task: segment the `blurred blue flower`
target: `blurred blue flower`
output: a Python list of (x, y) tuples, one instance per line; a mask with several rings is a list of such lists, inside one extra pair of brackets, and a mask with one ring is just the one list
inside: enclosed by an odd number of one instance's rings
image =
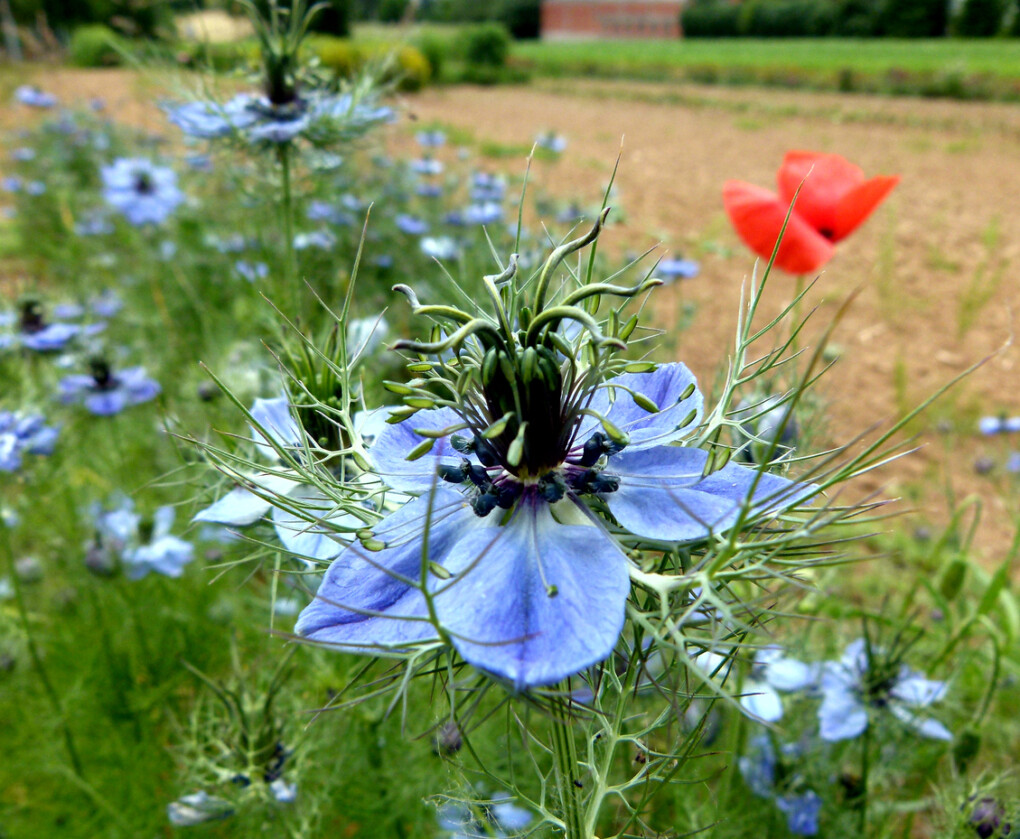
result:
[(59, 382), (59, 398), (64, 404), (83, 403), (90, 413), (100, 416), (110, 416), (119, 413), (128, 407), (151, 401), (162, 391), (159, 383), (148, 377), (143, 366), (128, 368), (115, 373), (107, 363), (99, 358), (90, 361), (91, 375), (68, 375)]
[(534, 814), (529, 810), (515, 803), (513, 798), (507, 794), (494, 795), (488, 802), (479, 802), (471, 806), (457, 802), (448, 802), (440, 807), (437, 818), (440, 829), (449, 833), (449, 839), (485, 839), (490, 836), (502, 839), (510, 835), (519, 835), (535, 820)]
[(208, 172), (212, 171), (214, 167), (210, 154), (194, 153), (185, 156), (184, 159), (185, 164), (195, 171), (204, 172)]
[(440, 147), (444, 145), (446, 141), (446, 136), (444, 132), (440, 130), (426, 130), (417, 132), (415, 136), (418, 144), (426, 148), (431, 148)]
[(8, 325), (15, 321), (18, 328), (14, 334), (0, 335), (0, 350), (14, 346), (20, 346), (36, 352), (57, 352), (64, 349), (72, 340), (82, 334), (94, 334), (103, 328), (103, 324), (94, 324), (84, 329), (80, 325), (61, 322), (48, 322), (44, 316), (41, 304), (35, 300), (28, 300), (23, 303), (18, 317), (6, 312), (0, 319), (0, 325)]
[(232, 805), (224, 799), (210, 796), (204, 791), (200, 791), (181, 798), (167, 805), (167, 816), (170, 824), (176, 827), (190, 827), (211, 821), (229, 818), (234, 812)]
[(130, 223), (137, 226), (162, 223), (185, 198), (177, 186), (177, 175), (171, 168), (155, 165), (151, 160), (144, 158), (118, 158), (113, 164), (102, 167), (101, 172), (104, 187), (103, 194), (106, 202), (123, 214)]
[(295, 235), (293, 245), (296, 250), (305, 250), (311, 248), (326, 250), (332, 249), (337, 244), (337, 238), (333, 233), (327, 230), (320, 230), (306, 233), (300, 233)]
[(982, 434), (990, 436), (1000, 433), (1014, 433), (1020, 431), (1020, 417), (1008, 417), (1003, 415), (982, 417), (979, 421), (979, 430)]
[(55, 95), (43, 91), (39, 88), (33, 85), (21, 85), (15, 91), (15, 97), (18, 102), (27, 106), (46, 109), (54, 107), (57, 103), (57, 99)]
[(194, 553), (192, 544), (170, 534), (175, 517), (174, 507), (162, 506), (157, 509), (151, 522), (146, 521), (135, 510), (133, 502), (127, 498), (122, 498), (114, 509), (108, 511), (100, 509), (94, 510), (95, 526), (99, 544), (104, 551), (112, 552), (119, 557), (125, 576), (131, 580), (141, 579), (153, 572), (172, 578), (181, 577), (184, 567), (192, 561)]
[(12, 151), (11, 156), (14, 160), (21, 162), (25, 162), (33, 160), (36, 156), (36, 149), (29, 147), (21, 147)]
[(234, 266), (236, 271), (245, 279), (249, 282), (254, 282), (259, 279), (263, 279), (267, 277), (269, 273), (269, 269), (267, 264), (259, 261), (255, 262), (250, 262), (246, 260), (238, 260)]
[(440, 197), (443, 193), (443, 186), (438, 183), (419, 183), (415, 188), (415, 192), (419, 197), (432, 198)]
[(556, 154), (562, 153), (567, 148), (567, 141), (565, 137), (551, 130), (538, 134), (535, 140), (535, 145), (540, 148), (550, 151)]
[(425, 237), (420, 240), (420, 250), (428, 257), (441, 261), (454, 261), (458, 259), (460, 255), (460, 248), (453, 238), (446, 236), (441, 236), (437, 237)]
[(499, 204), (494, 202), (485, 202), (472, 204), (465, 208), (463, 212), (463, 220), (465, 224), (472, 225), (489, 225), (494, 224), (502, 220), (504, 213), (503, 207)]
[(102, 211), (94, 211), (75, 223), (74, 228), (74, 232), (80, 236), (88, 236), (107, 235), (113, 233), (115, 228), (112, 223)]
[(89, 303), (92, 312), (98, 316), (104, 318), (110, 318), (115, 316), (123, 307), (123, 301), (115, 290), (107, 288), (101, 291), (96, 295), (92, 297)]
[(411, 161), (410, 166), (411, 170), (417, 174), (434, 176), (442, 173), (444, 169), (443, 163), (437, 159), (431, 158), (422, 158)]
[(398, 214), (395, 219), (396, 226), (400, 231), (409, 235), (417, 236), (421, 236), (427, 233), (429, 228), (428, 223), (417, 217), (407, 214)]
[(953, 735), (942, 723), (927, 715), (924, 709), (943, 698), (947, 690), (945, 682), (930, 680), (896, 660), (882, 660), (881, 651), (869, 646), (862, 637), (848, 645), (840, 661), (824, 663), (820, 683), (823, 699), (818, 711), (821, 739), (832, 742), (858, 737), (869, 726), (869, 712), (887, 712), (923, 737), (949, 741)]
[(26, 193), (32, 196), (38, 196), (44, 194), (47, 188), (44, 182), (36, 180), (28, 183), (25, 188)]
[(506, 180), (500, 176), (484, 172), (477, 172), (472, 175), (470, 197), (473, 202), (498, 202), (503, 200), (506, 190)]
[(0, 472), (14, 472), (21, 468), (23, 454), (52, 455), (60, 429), (45, 424), (45, 417), (39, 414), (18, 414), (7, 411), (0, 411)]
[(15, 193), (21, 191), (23, 186), (23, 182), (21, 178), (17, 176), (8, 176), (0, 180), (0, 189), (6, 192)]
[[(822, 800), (813, 790), (803, 789), (803, 783), (799, 777), (786, 771), (779, 772), (779, 764), (769, 737), (761, 734), (750, 742), (748, 754), (739, 757), (738, 765), (746, 784), (755, 795), (764, 798), (773, 799), (778, 809), (786, 815), (788, 828), (795, 836), (814, 836), (818, 834)], [(796, 746), (788, 745), (783, 748), (784, 756), (791, 757), (797, 754)]]
[(697, 261), (688, 259), (672, 258), (661, 260), (655, 268), (655, 276), (668, 282), (678, 279), (687, 279), (697, 277), (700, 271), (700, 266)]
[[(699, 424), (704, 402), (689, 369), (675, 362), (648, 373), (628, 373), (605, 382), (586, 397), (586, 412), (557, 417), (546, 439), (541, 463), (519, 465), (532, 478), (521, 480), (518, 470), (471, 424), (466, 437), (445, 430), (464, 427), (465, 417), (450, 408), (420, 411), (409, 421), (385, 427), (368, 451), (377, 475), (391, 488), (418, 496), (373, 527), (374, 540), (385, 547), (370, 553), (355, 543), (330, 565), (314, 602), (303, 611), (295, 631), (311, 640), (344, 650), (403, 647), (438, 637), (429, 615), (434, 613), (461, 656), (472, 665), (512, 682), (518, 689), (551, 684), (605, 659), (616, 645), (623, 623), (633, 566), (614, 537), (588, 509), (588, 498), (606, 504), (619, 526), (638, 537), (670, 543), (698, 542), (728, 529), (746, 517), (776, 513), (817, 491), (773, 474), (730, 463), (706, 477), (708, 451), (673, 445)], [(427, 522), (429, 563), (444, 570), (421, 579), (421, 560)], [(626, 443), (610, 440), (603, 423), (628, 435)], [(649, 402), (660, 407), (654, 414), (640, 406)], [(429, 438), (435, 441), (423, 456), (421, 447)]]
[(783, 707), (779, 692), (794, 692), (806, 690), (818, 682), (819, 668), (786, 656), (781, 647), (769, 644), (756, 652), (750, 674), (743, 684), (740, 704), (747, 712), (766, 722), (778, 722), (783, 716)]

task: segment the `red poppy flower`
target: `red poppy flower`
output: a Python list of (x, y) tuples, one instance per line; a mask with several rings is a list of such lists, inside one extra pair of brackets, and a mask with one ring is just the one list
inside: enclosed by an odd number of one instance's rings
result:
[(762, 188), (741, 181), (729, 180), (723, 187), (724, 206), (738, 234), (751, 249), (764, 259), (770, 259), (798, 186), (800, 190), (774, 263), (790, 273), (811, 273), (833, 257), (835, 243), (846, 237), (864, 221), (900, 180), (899, 176), (880, 176), (866, 180), (862, 170), (839, 155), (804, 151), (787, 152), (778, 174), (778, 196)]

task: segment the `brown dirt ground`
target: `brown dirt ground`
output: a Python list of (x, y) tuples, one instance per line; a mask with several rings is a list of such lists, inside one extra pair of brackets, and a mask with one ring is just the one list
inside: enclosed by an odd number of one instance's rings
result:
[[(915, 521), (945, 521), (950, 499), (979, 495), (986, 511), (977, 541), (985, 562), (998, 562), (1009, 547), (1018, 510), (1016, 484), (1011, 488), (1001, 465), (991, 477), (976, 476), (973, 464), (981, 454), (1003, 460), (1010, 443), (976, 435), (976, 419), (983, 414), (1020, 414), (1017, 347), (1008, 346), (1020, 297), (1014, 272), (1020, 264), (1020, 108), (1014, 106), (743, 89), (558, 81), (526, 87), (433, 89), (402, 101), (408, 113), (421, 123), (438, 122), (470, 132), (476, 139), (527, 147), (540, 130), (554, 129), (570, 138), (562, 161), (535, 163), (531, 182), (536, 190), (597, 204), (623, 140), (623, 155), (616, 183), (625, 221), (610, 226), (606, 238), (619, 252), (657, 243), (702, 260), (701, 277), (657, 292), (653, 299), (658, 324), (668, 329), (684, 300), (698, 303), (694, 324), (676, 340), (676, 353), (708, 384), (730, 350), (742, 283), (754, 262), (730, 229), (721, 206), (721, 183), (733, 177), (772, 188), (778, 163), (789, 148), (835, 151), (860, 164), (867, 174), (900, 173), (903, 180), (886, 203), (838, 251), (809, 294), (808, 305), (817, 307), (815, 336), (856, 288), (861, 290), (833, 335), (843, 355), (822, 383), (832, 439), (846, 441), (871, 423), (890, 420), (982, 359), (989, 358), (913, 426), (921, 451), (860, 481), (857, 491), (904, 497), (917, 512)], [(166, 130), (150, 90), (125, 71), (53, 71), (38, 75), (37, 82), (67, 102), (102, 94), (116, 115), (155, 131)], [(795, 279), (778, 273), (770, 281), (765, 308), (773, 314), (792, 297)], [(974, 287), (999, 280), (967, 329), (960, 327), (961, 302), (975, 298)], [(507, 157), (494, 164), (506, 172), (524, 171), (524, 158)], [(11, 128), (12, 113), (0, 111), (0, 128)], [(952, 424), (955, 433), (938, 433), (939, 421)]]

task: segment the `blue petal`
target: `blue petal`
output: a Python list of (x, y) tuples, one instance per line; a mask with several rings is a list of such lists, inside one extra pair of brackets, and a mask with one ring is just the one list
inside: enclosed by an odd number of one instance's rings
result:
[[(703, 410), (703, 397), (690, 370), (682, 363), (663, 364), (650, 373), (627, 373), (606, 382), (592, 398), (589, 408), (605, 417), (630, 437), (629, 451), (662, 445), (681, 439), (701, 422)], [(600, 428), (599, 420), (586, 416), (575, 438), (576, 443), (584, 443), (589, 436)], [(613, 386), (623, 386), (646, 396), (660, 409), (657, 413), (650, 413), (636, 403), (629, 392)], [(695, 416), (681, 429), (676, 429), (693, 411)], [(692, 385), (694, 391), (685, 399), (679, 399)]]
[(257, 398), (250, 411), (252, 419), (260, 428), (252, 427), (252, 437), (255, 443), (261, 447), (265, 455), (276, 460), (278, 455), (270, 443), (280, 448), (287, 449), (302, 448), (302, 436), (301, 429), (291, 413), (289, 402), (284, 396), (270, 399)]
[(776, 802), (777, 806), (787, 817), (788, 828), (792, 834), (800, 836), (812, 836), (817, 835), (819, 828), (819, 816), (822, 805), (822, 799), (813, 791), (809, 791), (801, 795), (794, 795), (777, 797)]
[(820, 737), (829, 742), (833, 742), (855, 738), (865, 731), (868, 725), (868, 717), (867, 710), (853, 690), (826, 690), (818, 712), (820, 727)]
[(556, 683), (610, 656), (622, 629), (629, 586), (628, 560), (614, 541), (600, 527), (558, 524), (545, 503), (522, 501), (508, 526), (476, 528), (455, 544), (446, 562), (446, 568), (457, 576), (437, 590), (435, 602), (440, 624), (450, 633), (455, 647), (469, 663), (513, 682), (518, 689)]
[(93, 393), (86, 397), (84, 405), (92, 414), (100, 416), (109, 416), (117, 414), (127, 406), (126, 394), (119, 388), (114, 390)]
[(947, 687), (945, 682), (927, 679), (920, 675), (913, 672), (906, 668), (892, 688), (891, 693), (894, 697), (909, 705), (924, 707), (941, 700), (945, 695)]
[[(272, 504), (245, 487), (239, 485), (213, 504), (194, 515), (191, 521), (204, 521), (233, 526), (245, 526), (253, 524), (269, 512)], [(251, 481), (265, 494), (285, 495), (297, 487), (297, 482), (289, 478), (272, 475), (261, 475)]]
[(740, 507), (740, 502), (710, 493), (697, 491), (708, 454), (700, 449), (681, 447), (658, 447), (653, 449), (633, 451), (629, 449), (611, 458), (605, 473), (621, 478), (619, 489), (606, 497), (612, 513), (623, 527), (634, 534), (657, 540), (684, 542), (699, 540), (734, 520)]
[(926, 738), (947, 741), (954, 739), (952, 733), (939, 721), (931, 717), (917, 713), (893, 701), (888, 707), (894, 716), (917, 733)]
[(776, 690), (767, 683), (754, 681), (749, 679), (745, 684), (743, 690), (744, 695), (740, 699), (741, 706), (751, 715), (769, 723), (777, 722), (783, 718), (783, 709), (782, 702)]
[(364, 651), (364, 647), (402, 645), (437, 637), (436, 630), (427, 619), (427, 605), (420, 588), (424, 528), (431, 509), (429, 559), (440, 564), (462, 532), (482, 522), (466, 504), (460, 492), (438, 486), (433, 493), (413, 500), (389, 516), (374, 528), (375, 538), (387, 544), (381, 551), (371, 552), (357, 543), (344, 550), (326, 572), (315, 599), (299, 616), (295, 631), (311, 640), (349, 651)]
[(390, 487), (401, 491), (426, 492), (436, 483), (436, 471), (439, 464), (458, 465), (464, 456), (452, 448), (448, 437), (436, 440), (431, 450), (423, 456), (414, 461), (406, 460), (408, 453), (425, 440), (414, 429), (441, 430), (462, 422), (461, 418), (451, 409), (444, 408), (435, 410), (422, 410), (399, 424), (386, 426), (378, 435), (368, 451), (376, 474)]
[[(298, 516), (276, 505), (272, 511), (272, 521), (278, 537), (286, 549), (299, 557), (323, 560), (333, 559), (344, 549), (343, 533), (333, 526), (348, 527), (353, 531), (366, 526), (355, 516), (343, 513), (322, 493), (312, 486), (302, 485), (289, 494), (290, 498), (298, 502), (305, 511), (305, 516)], [(330, 523), (325, 525), (309, 520), (313, 515)]]

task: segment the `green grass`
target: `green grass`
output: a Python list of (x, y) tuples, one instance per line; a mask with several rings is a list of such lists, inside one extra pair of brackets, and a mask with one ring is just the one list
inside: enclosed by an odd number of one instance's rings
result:
[(511, 59), (542, 76), (592, 76), (668, 81), (683, 80), (734, 83), (764, 83), (793, 87), (812, 87), (953, 96), (960, 98), (1020, 98), (1020, 40), (974, 40), (952, 39), (915, 40), (793, 39), (690, 39), (686, 40), (621, 41), (520, 42), (514, 45)]

